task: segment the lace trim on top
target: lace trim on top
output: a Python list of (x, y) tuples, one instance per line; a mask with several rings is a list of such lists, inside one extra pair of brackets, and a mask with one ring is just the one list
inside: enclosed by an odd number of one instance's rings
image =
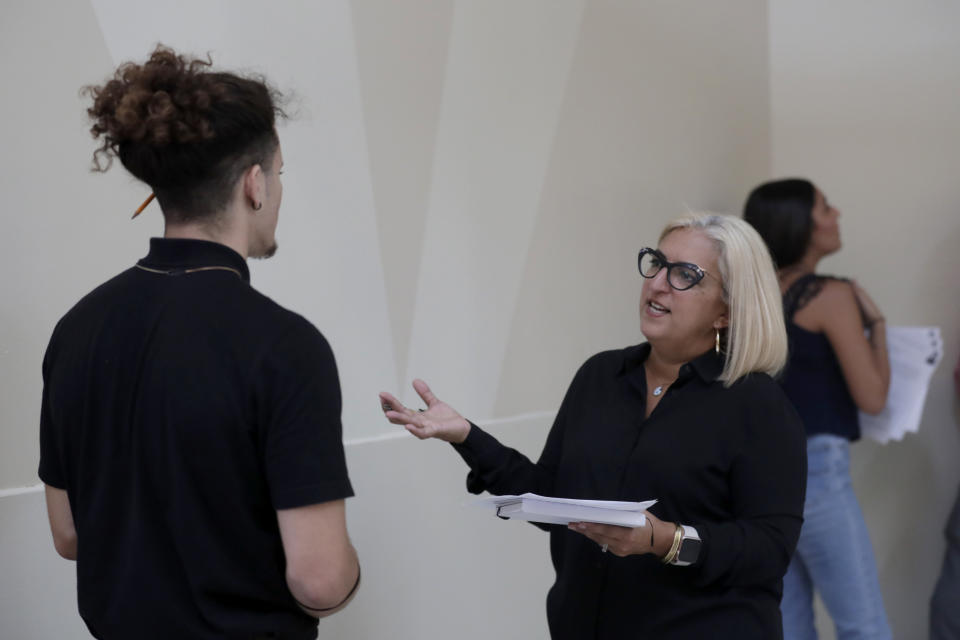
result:
[(849, 283), (849, 279), (832, 276), (824, 276), (811, 273), (800, 277), (791, 285), (783, 295), (783, 305), (785, 317), (788, 321), (792, 321), (794, 315), (811, 301), (821, 292), (827, 281), (835, 280)]

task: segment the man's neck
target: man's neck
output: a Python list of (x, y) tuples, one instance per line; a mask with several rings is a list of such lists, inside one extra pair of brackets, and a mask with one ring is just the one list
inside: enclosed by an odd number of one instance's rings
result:
[(171, 238), (204, 240), (225, 245), (238, 253), (246, 260), (248, 253), (248, 246), (244, 233), (236, 231), (236, 227), (222, 229), (212, 224), (186, 223), (179, 223), (175, 224), (167, 223), (165, 227), (164, 238)]

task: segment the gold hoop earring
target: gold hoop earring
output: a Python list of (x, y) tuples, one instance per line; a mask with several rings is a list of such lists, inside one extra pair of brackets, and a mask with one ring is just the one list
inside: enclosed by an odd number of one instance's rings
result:
[(715, 328), (715, 352), (720, 355), (720, 338), (719, 329)]

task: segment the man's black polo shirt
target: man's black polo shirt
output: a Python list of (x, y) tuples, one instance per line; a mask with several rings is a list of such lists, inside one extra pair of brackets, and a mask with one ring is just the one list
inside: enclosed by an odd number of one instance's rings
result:
[(351, 497), (341, 437), (341, 399), (334, 357), (326, 340), (308, 321), (252, 289), (245, 259), (224, 245), (197, 240), (153, 239), (148, 257), (87, 295), (57, 323), (43, 362), (40, 478), (48, 485), (67, 490), (78, 534), (78, 596), (80, 613), (97, 638), (246, 638), (274, 632), (276, 638), (315, 638), (317, 621), (301, 612), (288, 591), (276, 510)]

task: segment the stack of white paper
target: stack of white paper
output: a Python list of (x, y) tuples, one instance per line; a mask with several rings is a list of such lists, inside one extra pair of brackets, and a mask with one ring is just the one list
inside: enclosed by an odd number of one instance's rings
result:
[(893, 440), (900, 440), (907, 432), (918, 432), (930, 380), (943, 355), (943, 345), (940, 329), (936, 327), (889, 327), (887, 331), (887, 342), (891, 372), (890, 385), (885, 409), (879, 415), (871, 415), (861, 412), (859, 417), (862, 434), (883, 444)]
[(654, 500), (639, 502), (628, 502), (593, 500), (579, 500), (541, 496), (531, 493), (518, 495), (491, 496), (474, 501), (474, 505), (491, 509), (500, 517), (545, 523), (566, 525), (571, 522), (589, 522), (632, 527), (641, 527), (647, 522), (643, 512), (657, 502)]

